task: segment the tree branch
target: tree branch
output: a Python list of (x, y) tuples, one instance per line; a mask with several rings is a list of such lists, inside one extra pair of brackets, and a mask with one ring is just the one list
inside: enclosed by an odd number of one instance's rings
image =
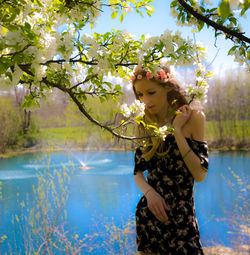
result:
[[(75, 59), (70, 59), (69, 62), (74, 63), (78, 63), (78, 62), (89, 65), (97, 65), (97, 63), (95, 63), (92, 61), (84, 61), (80, 59), (74, 60)], [(50, 64), (51, 63), (55, 63), (59, 64), (61, 63), (68, 62), (64, 59), (60, 59), (56, 60), (49, 60), (44, 63), (39, 63), (42, 65)]]
[(94, 91), (92, 92), (82, 91), (80, 92), (74, 92), (74, 95), (84, 95), (82, 94), (87, 95), (88, 95), (95, 96), (93, 95), (97, 96), (112, 95), (118, 96), (120, 94), (117, 92), (98, 92)]
[(14, 57), (14, 56), (23, 52), (31, 46), (32, 46), (32, 44), (28, 44), (25, 46), (24, 47), (22, 50), (15, 52), (1, 55), (0, 58), (5, 57), (11, 56)]
[(50, 82), (45, 78), (43, 78), (42, 82), (49, 86), (55, 87), (68, 94), (78, 107), (82, 114), (93, 123), (102, 128), (110, 132), (113, 136), (127, 140), (133, 140), (141, 138), (142, 137), (132, 137), (121, 135), (115, 132), (110, 128), (101, 123), (92, 117), (85, 109), (81, 103), (77, 98), (73, 92), (69, 89), (64, 87), (59, 84), (52, 83)]
[[(250, 38), (247, 37), (242, 34), (244, 33), (241, 33), (234, 31), (231, 30), (222, 25), (218, 24), (217, 23), (202, 15), (198, 13), (184, 0), (177, 0), (183, 7), (187, 12), (191, 14), (196, 18), (199, 20), (200, 20), (211, 26), (216, 30), (219, 30), (229, 35), (237, 38), (242, 41), (249, 43), (250, 43)], [(231, 37), (230, 39), (232, 40)]]
[(83, 80), (85, 81), (80, 82), (75, 85), (71, 87), (70, 88), (71, 91), (77, 87), (84, 84), (85, 83), (98, 76), (96, 75), (91, 76), (90, 78)]
[[(41, 81), (49, 87), (57, 88), (65, 93), (67, 93), (71, 98), (77, 106), (81, 113), (90, 121), (96, 125), (106, 130), (111, 133), (114, 137), (132, 141), (139, 139), (151, 137), (149, 136), (142, 136), (138, 137), (134, 136), (125, 136), (120, 134), (116, 132), (114, 132), (113, 128), (108, 127), (107, 125), (103, 124), (95, 119), (88, 113), (83, 105), (77, 98), (77, 94), (72, 91), (72, 88), (68, 88), (58, 83), (54, 83), (47, 80), (48, 79), (44, 77)], [(34, 75), (30, 70), (30, 65), (28, 64), (24, 65), (19, 65), (20, 68), (28, 74), (32, 76), (34, 76)], [(127, 64), (130, 65), (132, 64)]]

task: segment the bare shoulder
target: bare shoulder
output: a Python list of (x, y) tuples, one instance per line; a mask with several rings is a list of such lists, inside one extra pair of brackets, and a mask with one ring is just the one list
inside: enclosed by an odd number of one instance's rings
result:
[(192, 125), (192, 123), (195, 124), (200, 124), (205, 123), (206, 118), (204, 113), (202, 111), (196, 110), (195, 111), (193, 108), (192, 113), (190, 117), (190, 121)]
[(191, 137), (196, 140), (201, 141), (205, 141), (205, 123), (206, 119), (205, 114), (201, 111), (196, 110), (192, 110), (192, 113), (190, 117), (190, 126), (192, 131), (191, 132)]

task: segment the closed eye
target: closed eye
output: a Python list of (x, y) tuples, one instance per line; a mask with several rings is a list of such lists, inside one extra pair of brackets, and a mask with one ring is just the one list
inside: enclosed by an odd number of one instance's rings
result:
[[(137, 97), (139, 98), (144, 96), (143, 95), (142, 93), (137, 93)], [(157, 92), (153, 91), (148, 92), (149, 95), (153, 95)]]

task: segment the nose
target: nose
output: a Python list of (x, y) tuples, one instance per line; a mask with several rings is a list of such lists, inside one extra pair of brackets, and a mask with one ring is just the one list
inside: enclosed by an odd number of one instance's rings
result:
[(149, 105), (150, 101), (148, 97), (147, 96), (143, 96), (141, 99), (141, 102), (145, 104), (146, 106)]

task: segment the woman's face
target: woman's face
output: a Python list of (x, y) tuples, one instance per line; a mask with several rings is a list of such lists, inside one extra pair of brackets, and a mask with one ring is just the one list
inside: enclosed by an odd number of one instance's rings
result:
[(146, 108), (151, 114), (155, 115), (159, 119), (165, 118), (167, 111), (168, 104), (167, 99), (167, 89), (156, 82), (154, 81), (148, 80), (145, 78), (136, 81), (134, 86), (136, 95), (140, 102), (144, 103)]

